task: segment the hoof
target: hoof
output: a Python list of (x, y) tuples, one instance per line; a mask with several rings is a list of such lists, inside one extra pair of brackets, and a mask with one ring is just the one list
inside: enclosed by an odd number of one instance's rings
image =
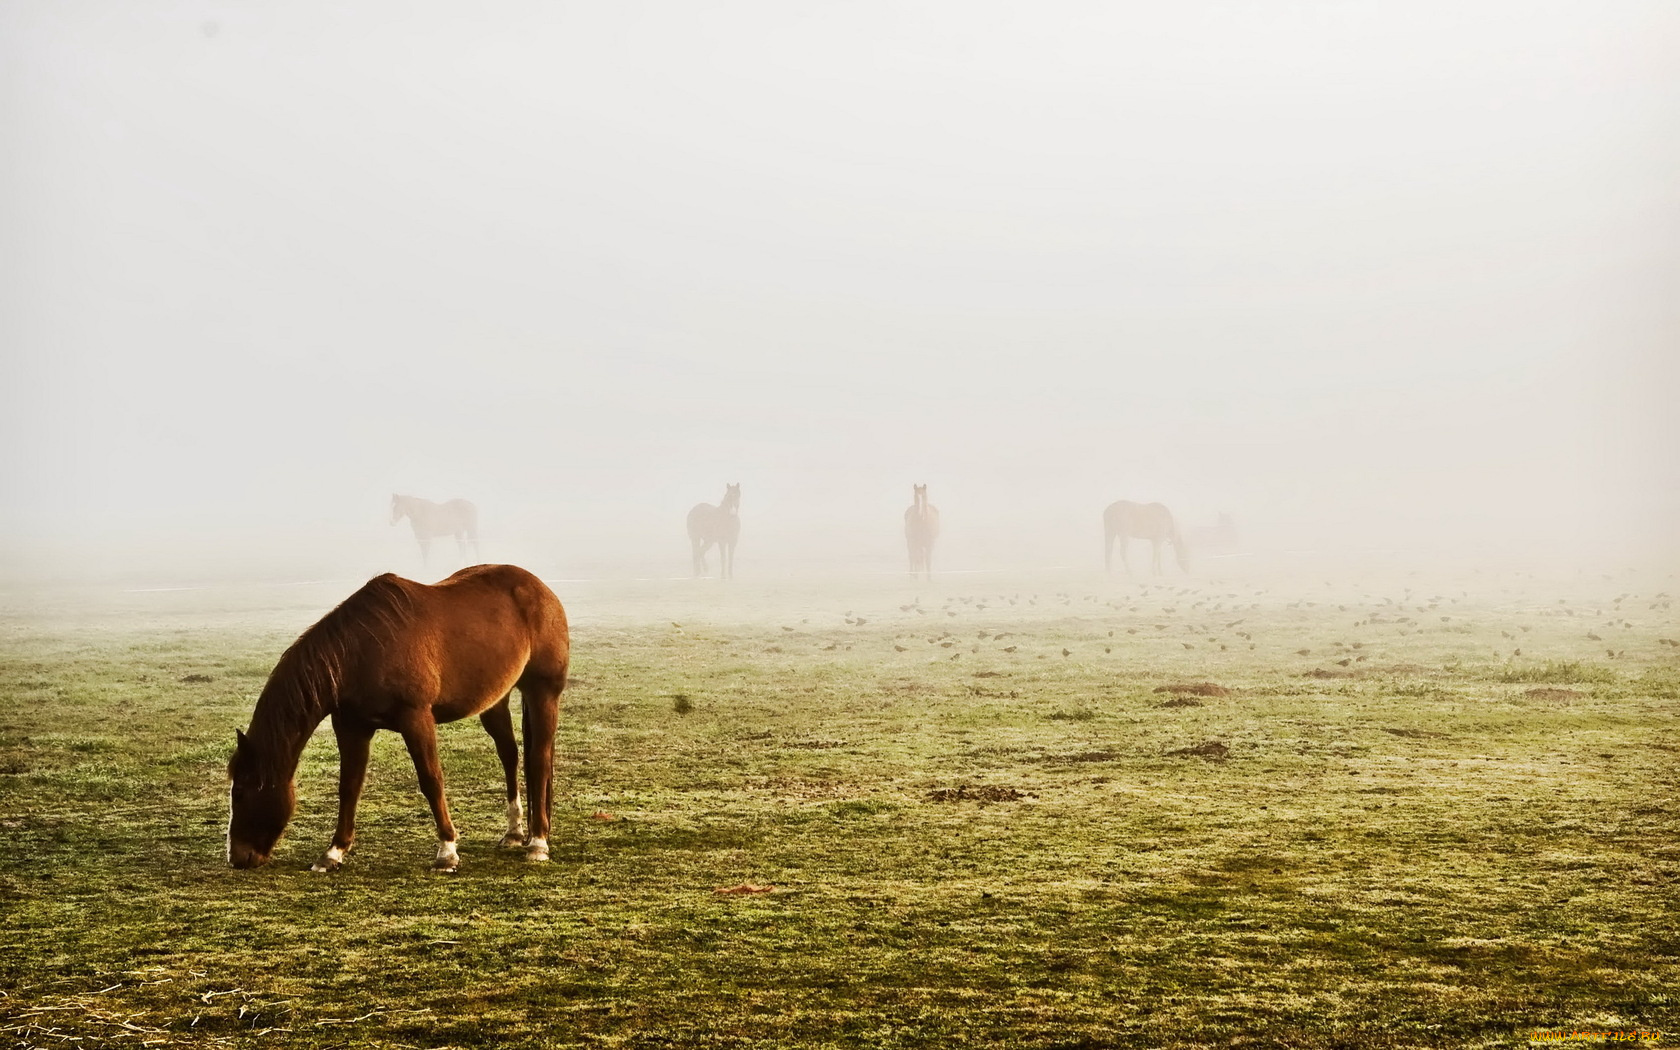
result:
[(525, 835), (519, 833), (509, 832), (502, 837), (497, 845), (501, 848), (507, 849), (523, 847), (526, 844), (527, 840)]
[(453, 873), (459, 869), (460, 860), (455, 843), (451, 841), (441, 845), (432, 865), (432, 870), (440, 872)]
[(342, 861), (331, 860), (324, 858), (311, 866), (308, 870), (313, 872), (322, 873), (336, 872), (342, 868)]
[(550, 858), (549, 849), (545, 846), (533, 847), (527, 851), (525, 858), (527, 862), (547, 862)]

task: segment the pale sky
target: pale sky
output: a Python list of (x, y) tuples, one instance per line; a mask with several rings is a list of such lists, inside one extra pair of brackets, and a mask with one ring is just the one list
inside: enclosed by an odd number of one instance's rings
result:
[(1114, 499), (1165, 500), (1191, 525), (1231, 511), (1255, 542), (1674, 546), (1680, 512), (1680, 10), (1676, 3), (955, 3), (265, 4), (0, 0), (0, 561), (110, 549), (181, 552), (181, 538), (235, 552), (277, 534), (411, 553), (385, 519), (390, 493), (472, 498), (503, 549), (562, 568), (588, 552), (686, 562), (683, 513), (742, 483), (742, 571), (753, 550), (897, 553), (912, 482), (928, 482), (954, 559), (1097, 557), (1100, 509)]

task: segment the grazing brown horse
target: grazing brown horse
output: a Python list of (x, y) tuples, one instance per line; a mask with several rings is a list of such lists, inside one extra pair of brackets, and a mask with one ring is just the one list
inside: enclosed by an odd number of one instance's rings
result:
[[(355, 816), (375, 730), (390, 729), (403, 736), (436, 823), (439, 845), (433, 868), (453, 872), (459, 865), (455, 829), (447, 808), (435, 726), (476, 715), (495, 743), (506, 777), (508, 827), (502, 846), (528, 845), (527, 860), (548, 860), (555, 727), (569, 660), (569, 633), (564, 609), (549, 587), (526, 570), (510, 565), (482, 565), (461, 570), (437, 585), (424, 585), (389, 574), (375, 577), (306, 631), (281, 656), (257, 700), (248, 732), (236, 732), (236, 748), (228, 766), (232, 784), (226, 855), (235, 868), (267, 864), (296, 807), (294, 775), (305, 745), (322, 719), (331, 718), (340, 756), (338, 823), (329, 847), (313, 870), (337, 870), (355, 838)], [(508, 705), (515, 685), (521, 691), (529, 833), (522, 818), (517, 774), (518, 750)]]
[(1105, 534), (1105, 567), (1111, 572), (1114, 541), (1119, 538), (1122, 561), (1129, 575), (1130, 569), (1127, 554), (1128, 541), (1133, 538), (1146, 539), (1152, 544), (1152, 564), (1155, 575), (1162, 575), (1161, 548), (1164, 541), (1173, 545), (1177, 562), (1184, 572), (1189, 572), (1189, 552), (1169, 509), (1161, 503), (1140, 504), (1128, 501), (1117, 501), (1106, 508), (1103, 515)]
[(923, 574), (927, 580), (931, 580), (931, 553), (939, 532), (939, 511), (928, 502), (927, 485), (913, 485), (913, 503), (905, 512), (905, 534), (907, 543), (911, 575)]
[(417, 497), (393, 494), (391, 504), (391, 524), (395, 525), (405, 516), (409, 517), (414, 535), (420, 546), (423, 564), (429, 561), (429, 547), (432, 539), (442, 536), (453, 536), (457, 542), (461, 560), (466, 562), (466, 541), (471, 540), (475, 559), (479, 556), (477, 525), (478, 516), (476, 506), (465, 499), (453, 499), (441, 504)]
[(719, 549), (720, 567), (719, 578), (733, 579), (734, 553), (740, 529), (738, 513), (741, 495), (739, 483), (727, 484), (725, 494), (718, 505), (701, 503), (693, 507), (688, 514), (686, 522), (693, 555), (693, 575), (698, 577), (706, 573), (705, 554), (715, 543)]

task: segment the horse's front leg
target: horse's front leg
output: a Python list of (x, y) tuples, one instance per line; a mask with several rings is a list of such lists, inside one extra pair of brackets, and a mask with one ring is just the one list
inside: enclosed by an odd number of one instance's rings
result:
[(335, 714), (332, 721), (340, 757), (338, 822), (329, 847), (310, 870), (318, 872), (336, 871), (341, 867), (346, 854), (353, 844), (355, 836), (355, 816), (365, 780), (373, 731), (367, 727), (352, 723)]
[(415, 766), (420, 788), (429, 803), (437, 829), (439, 844), (437, 854), (432, 866), (435, 871), (455, 872), (459, 866), (456, 831), (450, 817), (444, 791), (444, 778), (438, 751), (435, 723), (429, 709), (411, 716), (401, 732)]
[(504, 771), (507, 803), (507, 831), (499, 842), (501, 847), (517, 847), (525, 844), (527, 836), (518, 783), (518, 744), (513, 731), (509, 704), (511, 694), (480, 716), (481, 723), (494, 741)]

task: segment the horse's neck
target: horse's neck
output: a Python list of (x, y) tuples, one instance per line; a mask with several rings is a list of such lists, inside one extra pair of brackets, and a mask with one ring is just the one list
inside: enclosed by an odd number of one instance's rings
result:
[(324, 698), (316, 691), (294, 688), (275, 690), (265, 689), (259, 698), (252, 715), (250, 739), (257, 741), (265, 760), (263, 764), (284, 779), (290, 779), (298, 765), (303, 751), (315, 729), (331, 712), (336, 705), (336, 697)]

